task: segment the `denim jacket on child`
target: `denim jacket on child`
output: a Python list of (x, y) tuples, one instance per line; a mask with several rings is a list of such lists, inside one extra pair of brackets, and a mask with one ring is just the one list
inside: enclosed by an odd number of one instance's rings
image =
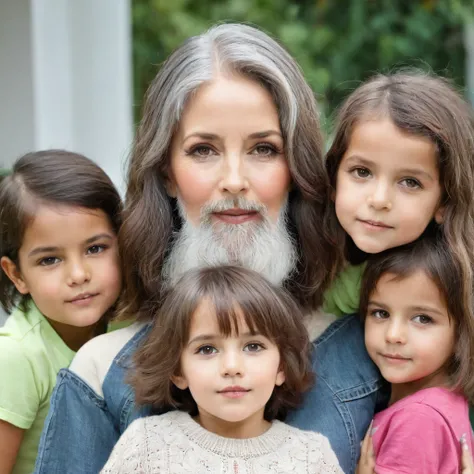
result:
[[(136, 333), (122, 348), (115, 357), (103, 380), (100, 394), (71, 370), (65, 369), (59, 373), (55, 390), (52, 396), (50, 410), (44, 426), (35, 470), (36, 474), (96, 474), (102, 468), (121, 434), (135, 418), (149, 414), (149, 408), (136, 409), (132, 388), (123, 381), (131, 356), (149, 329), (146, 325)], [(388, 400), (379, 372), (368, 356), (364, 345), (363, 328), (357, 316), (347, 316), (332, 323), (314, 343), (313, 365), (316, 375), (315, 386), (306, 394), (302, 407), (290, 413), (286, 421), (290, 424), (302, 429), (320, 432), (328, 438), (345, 473), (354, 473), (359, 455), (360, 443), (376, 410), (384, 408)]]

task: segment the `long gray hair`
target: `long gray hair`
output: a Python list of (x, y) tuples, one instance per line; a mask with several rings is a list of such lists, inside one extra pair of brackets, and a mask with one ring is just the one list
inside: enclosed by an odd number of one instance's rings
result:
[(332, 277), (332, 245), (322, 230), (322, 209), (328, 185), (323, 162), (322, 141), (315, 98), (298, 65), (288, 52), (267, 34), (251, 26), (240, 24), (219, 24), (201, 35), (190, 38), (167, 59), (148, 89), (145, 99), (143, 117), (138, 130), (130, 162), (125, 217), (120, 239), (125, 272), (125, 290), (122, 308), (123, 316), (147, 320), (153, 317), (161, 296), (163, 259), (169, 251), (172, 233), (180, 228), (181, 222), (176, 209), (176, 201), (167, 195), (165, 185), (169, 164), (169, 147), (184, 108), (191, 95), (203, 84), (210, 81), (218, 74), (235, 74), (257, 81), (270, 92), (276, 104), (285, 145), (285, 152), (293, 183), (289, 198), (289, 229), (296, 240), (299, 251), (299, 264), (294, 278), (285, 284), (304, 307), (311, 309), (321, 304), (323, 291)]

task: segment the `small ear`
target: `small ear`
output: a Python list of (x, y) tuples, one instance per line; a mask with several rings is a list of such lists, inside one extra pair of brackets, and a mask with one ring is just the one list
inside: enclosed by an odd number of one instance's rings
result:
[(182, 390), (183, 390), (187, 389), (189, 385), (188, 384), (187, 380), (182, 376), (172, 376), (171, 379), (175, 386)]
[(8, 277), (13, 283), (18, 291), (22, 294), (28, 294), (29, 292), (28, 288), (25, 282), (22, 277), (18, 267), (9, 257), (3, 256), (0, 260), (0, 265), (2, 269)]
[(440, 206), (436, 212), (434, 216), (434, 218), (437, 224), (441, 225), (444, 221), (445, 206)]
[(177, 187), (173, 179), (166, 175), (164, 179), (165, 183), (165, 188), (167, 193), (169, 197), (173, 198), (177, 198)]
[(276, 386), (280, 386), (284, 383), (286, 378), (283, 370), (279, 370), (279, 371), (276, 376), (275, 384)]

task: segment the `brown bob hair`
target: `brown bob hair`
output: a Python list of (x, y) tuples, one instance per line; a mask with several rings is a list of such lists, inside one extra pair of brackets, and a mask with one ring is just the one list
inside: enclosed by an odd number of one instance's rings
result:
[(310, 344), (299, 306), (285, 290), (273, 286), (257, 273), (240, 267), (220, 266), (192, 270), (184, 274), (174, 288), (170, 290), (154, 320), (152, 327), (146, 339), (134, 355), (134, 365), (129, 378), (135, 390), (136, 402), (141, 405), (149, 404), (158, 410), (177, 408), (197, 415), (197, 406), (188, 389), (180, 390), (171, 381), (172, 376), (180, 374), (180, 362), (182, 351), (188, 342), (192, 316), (201, 302), (206, 299), (214, 309), (219, 328), (224, 337), (238, 332), (239, 318), (243, 317), (250, 331), (261, 334), (275, 343), (279, 349), (282, 369), (286, 378), (282, 386), (276, 386), (265, 408), (265, 418), (269, 421), (273, 419), (284, 419), (288, 410), (297, 406), (304, 391), (311, 385), (313, 378), (310, 356)]
[(370, 297), (376, 287), (377, 283), (384, 274), (390, 273), (395, 275), (397, 279), (403, 279), (418, 271), (422, 271), (435, 283), (446, 302), (450, 318), (455, 327), (455, 352), (448, 366), (451, 387), (462, 392), (470, 402), (474, 403), (474, 319), (472, 315), (472, 308), (464, 306), (462, 272), (457, 256), (450, 250), (443, 236), (439, 233), (428, 237), (424, 237), (408, 245), (392, 249), (370, 257), (363, 275), (360, 304), (360, 313), (364, 321), (367, 313)]
[(146, 93), (142, 119), (138, 128), (130, 160), (124, 224), (119, 239), (124, 265), (124, 292), (121, 318), (148, 321), (156, 314), (163, 291), (162, 272), (164, 259), (172, 249), (172, 236), (181, 229), (181, 221), (175, 200), (168, 195), (165, 184), (169, 174), (170, 144), (188, 100), (200, 86), (213, 80), (216, 74), (234, 74), (257, 82), (271, 94), (278, 110), (286, 157), (292, 180), (292, 188), (289, 194), (288, 229), (295, 241), (299, 256), (297, 267), (285, 286), (305, 310), (315, 310), (322, 304), (323, 294), (333, 276), (334, 248), (323, 229), (323, 211), (328, 183), (323, 160), (323, 150), (317, 106), (313, 93), (296, 62), (280, 44), (259, 29), (243, 24), (220, 24), (199, 35), (188, 39), (164, 62)]
[[(121, 225), (121, 215), (122, 205), (120, 196), (110, 179), (102, 169), (91, 160), (79, 154), (61, 150), (45, 150), (26, 154), (19, 158), (13, 166), (12, 172), (1, 179), (0, 186), (0, 257), (6, 256), (19, 268), (18, 254), (26, 228), (34, 217), (38, 205), (57, 205), (76, 206), (91, 209), (100, 209), (107, 215), (115, 232), (118, 233)], [(30, 296), (20, 294), (12, 282), (3, 271), (0, 271), (0, 303), (8, 314), (17, 306), (24, 311)]]

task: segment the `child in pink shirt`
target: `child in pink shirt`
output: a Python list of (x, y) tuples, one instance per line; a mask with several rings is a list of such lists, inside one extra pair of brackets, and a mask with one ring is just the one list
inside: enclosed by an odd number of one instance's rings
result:
[(425, 236), (415, 243), (379, 254), (369, 261), (363, 278), (360, 309), (365, 321), (365, 341), (368, 352), (386, 380), (391, 383), (391, 398), (387, 409), (375, 415), (370, 432), (373, 449), (373, 470), (369, 469), (367, 439), (363, 448), (358, 473), (373, 472), (380, 474), (459, 474), (462, 469), (462, 445), (472, 453), (473, 439), (469, 418), (468, 401), (474, 401), (474, 317), (472, 311), (472, 295), (464, 295), (460, 292), (462, 277), (457, 257), (452, 254), (441, 236)]

